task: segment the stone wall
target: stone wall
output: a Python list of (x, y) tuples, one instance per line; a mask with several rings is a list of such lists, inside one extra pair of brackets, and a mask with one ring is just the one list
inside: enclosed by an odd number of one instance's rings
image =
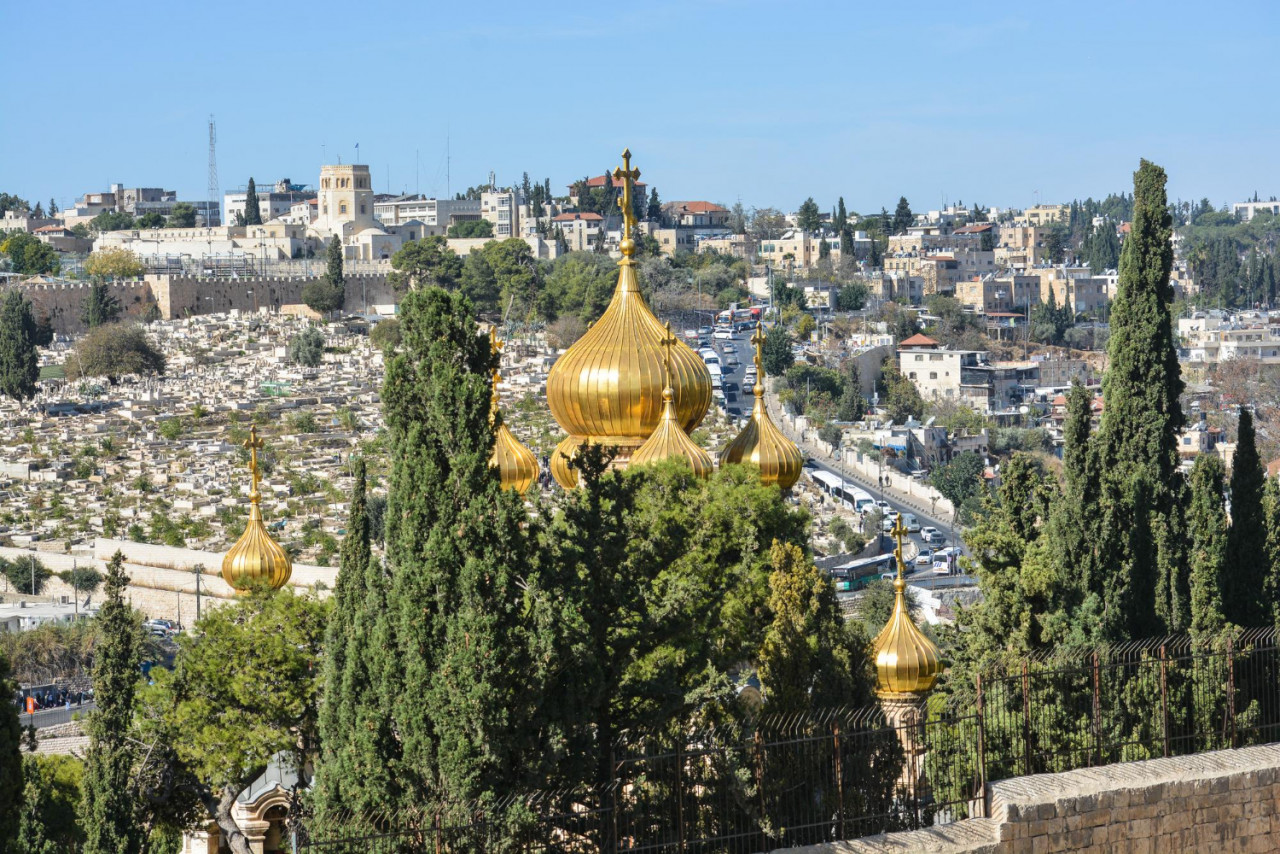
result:
[[(303, 286), (324, 274), (323, 261), (316, 263), (313, 277), (249, 277), (234, 279), (215, 279), (166, 274), (148, 275), (144, 279), (113, 282), (107, 287), (119, 299), (125, 318), (142, 319), (151, 304), (157, 304), (162, 318), (171, 319), (193, 315), (226, 312), (231, 310), (252, 311), (259, 307), (277, 311), (284, 305), (300, 303)], [(56, 333), (77, 335), (85, 330), (80, 318), (82, 304), (92, 283), (70, 282), (24, 284), (18, 285), (32, 302), (37, 316), (49, 315)], [(346, 275), (345, 308), (351, 312), (362, 312), (365, 305), (389, 305), (398, 301), (386, 275), (378, 273)]]
[(988, 791), (991, 818), (971, 819), (924, 830), (880, 835), (856, 840), (787, 850), (796, 854), (877, 854), (881, 852), (940, 852), (944, 854), (1014, 854), (1018, 852), (1111, 852), (1115, 854), (1146, 854), (1236, 851), (1251, 854), (1280, 851), (1280, 743), (1194, 755), (1112, 765), (1051, 775), (1035, 775), (991, 784)]

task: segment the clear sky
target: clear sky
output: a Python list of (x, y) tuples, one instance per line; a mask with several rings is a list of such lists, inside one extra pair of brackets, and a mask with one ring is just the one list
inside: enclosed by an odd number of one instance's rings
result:
[(1279, 2), (1108, 2), (936, 3), (664, 2), (612, 3), (160, 1), (9, 0), (0, 4), (0, 28), (8, 43), (6, 84), (0, 88), (0, 190), (62, 205), (112, 182), (177, 189), (183, 199), (207, 196), (207, 117), (217, 116), (220, 189), (284, 177), (313, 185), (325, 159), (369, 163), (377, 190), (446, 193), (446, 138), (450, 141), (452, 190), (484, 182), (492, 169), (501, 184), (548, 177), (558, 193), (571, 180), (616, 164), (625, 145), (660, 196), (793, 209), (809, 194), (828, 210), (842, 194), (852, 211), (891, 209), (903, 193), (919, 211), (950, 201), (1021, 206), (1127, 190), (1140, 156), (1166, 166), (1172, 198), (1225, 200), (1280, 194)]

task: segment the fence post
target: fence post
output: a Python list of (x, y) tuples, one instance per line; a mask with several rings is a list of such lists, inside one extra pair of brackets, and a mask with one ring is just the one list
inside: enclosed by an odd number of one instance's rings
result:
[(984, 699), (984, 688), (981, 674), (976, 674), (977, 709), (977, 735), (978, 789), (979, 801), (981, 805), (982, 815), (977, 817), (988, 817), (986, 789), (987, 776), (986, 769), (985, 742), (986, 737), (985, 726)]
[(1091, 656), (1092, 670), (1092, 712), (1095, 762), (1099, 765), (1103, 764), (1102, 753), (1100, 698), (1100, 670), (1098, 653), (1094, 651)]
[(753, 737), (755, 768), (760, 814), (760, 822), (763, 822), (766, 816), (766, 805), (764, 789), (763, 748), (763, 741), (760, 731), (756, 727)]
[(1170, 755), (1170, 742), (1168, 708), (1167, 661), (1166, 644), (1162, 643), (1159, 650), (1160, 662), (1160, 676), (1161, 698), (1163, 754), (1166, 758)]
[(1022, 686), (1024, 719), (1023, 723), (1024, 749), (1024, 775), (1032, 775), (1031, 752), (1031, 715), (1029, 690), (1030, 686), (1028, 664), (1025, 657), (1021, 663), (1021, 680)]
[(684, 758), (683, 739), (677, 742), (676, 759), (677, 763), (676, 770), (677, 775), (676, 784), (678, 835), (679, 848), (682, 852), (686, 850), (684, 816), (683, 791), (683, 764)]
[(617, 760), (612, 743), (610, 749), (610, 763), (613, 770), (613, 779), (610, 783), (610, 821), (611, 835), (605, 851), (616, 851), (619, 846), (619, 813), (618, 791), (620, 787), (621, 767)]
[(839, 834), (837, 838), (842, 840), (847, 838), (845, 830), (844, 813), (841, 735), (840, 724), (838, 717), (833, 721), (833, 734), (834, 766), (836, 778), (837, 804), (837, 817)]
[(1230, 634), (1227, 639), (1228, 692), (1227, 699), (1227, 708), (1230, 736), (1230, 745), (1234, 750), (1238, 745), (1237, 738), (1235, 698), (1234, 647), (1234, 638)]

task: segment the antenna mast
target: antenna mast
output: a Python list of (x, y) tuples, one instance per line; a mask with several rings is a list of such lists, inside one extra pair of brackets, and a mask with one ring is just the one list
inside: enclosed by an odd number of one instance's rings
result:
[[(216, 157), (216, 126), (214, 116), (210, 114), (208, 122), (208, 194), (207, 198), (217, 207), (219, 224), (221, 224), (221, 204)], [(213, 225), (207, 221), (206, 225)]]

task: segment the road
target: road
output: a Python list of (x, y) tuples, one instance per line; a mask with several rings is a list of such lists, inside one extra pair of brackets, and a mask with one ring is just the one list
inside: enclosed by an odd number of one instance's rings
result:
[(84, 715), (96, 708), (95, 702), (91, 700), (79, 705), (73, 704), (69, 709), (63, 706), (58, 706), (47, 709), (38, 710), (33, 714), (23, 713), (19, 715), (20, 726), (25, 727), (33, 725), (38, 729), (70, 722), (77, 713)]

